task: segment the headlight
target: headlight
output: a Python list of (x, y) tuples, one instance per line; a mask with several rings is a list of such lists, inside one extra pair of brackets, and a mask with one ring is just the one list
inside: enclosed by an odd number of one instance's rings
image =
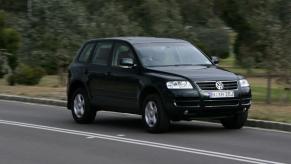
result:
[(250, 86), (247, 80), (245, 79), (241, 79), (243, 80), (239, 80), (240, 86), (243, 87), (249, 87)]
[(189, 81), (170, 81), (166, 83), (168, 89), (193, 89), (193, 88)]

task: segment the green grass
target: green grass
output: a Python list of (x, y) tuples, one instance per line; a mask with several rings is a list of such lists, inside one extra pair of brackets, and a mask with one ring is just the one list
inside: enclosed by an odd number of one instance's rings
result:
[[(251, 72), (243, 68), (236, 66), (235, 65), (235, 60), (234, 55), (231, 55), (231, 56), (225, 59), (222, 59), (219, 65), (227, 70), (228, 70), (235, 73), (247, 76), (250, 75), (256, 75), (261, 74), (259, 75), (265, 74), (265, 70), (263, 69), (252, 69)], [(266, 93), (267, 91), (266, 82), (265, 78), (250, 78), (251, 82), (252, 92), (253, 96), (253, 100), (257, 102), (264, 102), (266, 99)], [(284, 90), (282, 88), (278, 88), (274, 81), (274, 85), (272, 88), (272, 97), (274, 101), (278, 101), (283, 99), (283, 95), (285, 94)]]
[(219, 65), (222, 67), (235, 67), (235, 60), (234, 55), (230, 55), (229, 57), (225, 59), (221, 59)]
[[(243, 75), (246, 77), (251, 77), (252, 75), (252, 78), (247, 78), (251, 83), (253, 98), (254, 102), (265, 102), (266, 98), (267, 92), (266, 78), (262, 77), (257, 78), (253, 78), (258, 75), (262, 76), (266, 74), (266, 70), (264, 69), (257, 68), (250, 70), (245, 69), (236, 65), (235, 58), (233, 53), (231, 53), (229, 57), (221, 60), (219, 65), (227, 70), (238, 74)], [(273, 102), (278, 103), (284, 102), (284, 101), (288, 96), (289, 98), (288, 103), (290, 103), (291, 101), (291, 93), (289, 92), (287, 97), (287, 94), (283, 87), (278, 84), (277, 85), (276, 79), (273, 79), (272, 81), (271, 98)]]
[[(261, 102), (259, 103), (265, 102), (267, 93), (267, 79), (262, 77), (250, 77), (252, 78), (247, 78), (250, 83), (252, 89), (253, 101), (256, 102)], [(291, 103), (291, 92), (289, 92), (289, 93), (284, 90), (284, 87), (277, 83), (277, 79), (273, 78), (271, 82), (271, 96), (272, 102), (277, 103), (275, 104), (286, 103)], [(287, 96), (287, 92), (289, 94), (289, 98), (288, 102), (285, 101)]]
[[(267, 88), (264, 86), (262, 86), (252, 85), (252, 89), (253, 101), (258, 102), (264, 102), (266, 99), (267, 92)], [(273, 102), (279, 102), (277, 103), (283, 102), (287, 96), (288, 98), (287, 93), (283, 88), (272, 88), (271, 91), (271, 98)], [(291, 99), (291, 92), (289, 92), (289, 98), (288, 102), (290, 103)]]
[(246, 76), (251, 76), (264, 75), (266, 74), (266, 70), (264, 69), (259, 68), (255, 68), (250, 70), (248, 70), (239, 66), (235, 64), (235, 60), (234, 57), (230, 57), (226, 59), (222, 59), (219, 64), (219, 66), (229, 71)]

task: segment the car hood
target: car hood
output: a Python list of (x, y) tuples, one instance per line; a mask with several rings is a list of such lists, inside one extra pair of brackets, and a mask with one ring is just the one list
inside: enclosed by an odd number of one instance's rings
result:
[(167, 67), (151, 67), (147, 69), (157, 73), (173, 75), (181, 77), (187, 78), (193, 81), (220, 80), (237, 80), (238, 78), (238, 76), (237, 75), (233, 73), (218, 67), (214, 66), (171, 66)]

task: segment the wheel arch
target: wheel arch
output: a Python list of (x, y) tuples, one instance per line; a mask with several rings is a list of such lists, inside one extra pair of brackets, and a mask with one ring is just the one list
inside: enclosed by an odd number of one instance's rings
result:
[(86, 90), (87, 93), (87, 88), (86, 88), (84, 83), (83, 85), (83, 82), (79, 80), (74, 80), (76, 81), (71, 82), (70, 86), (68, 87), (67, 96), (67, 108), (70, 109), (71, 109), (71, 105), (70, 101), (71, 102), (73, 98), (73, 94), (77, 89), (82, 88)]
[(160, 96), (160, 92), (159, 91), (156, 87), (152, 86), (147, 86), (143, 88), (139, 95), (138, 101), (139, 105), (139, 108), (141, 111), (142, 107), (143, 102), (147, 95), (154, 94), (156, 94)]

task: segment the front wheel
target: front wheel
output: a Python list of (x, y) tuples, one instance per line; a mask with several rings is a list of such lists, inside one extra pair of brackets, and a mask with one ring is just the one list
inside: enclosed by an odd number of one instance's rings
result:
[(84, 89), (80, 88), (76, 90), (73, 95), (73, 99), (71, 100), (72, 106), (71, 104), (72, 109), (71, 109), (74, 120), (78, 123), (92, 123), (95, 119), (96, 114), (96, 110), (92, 109), (92, 108), (89, 101), (87, 93)]
[(152, 133), (158, 133), (168, 131), (170, 125), (170, 121), (169, 118), (164, 109), (161, 101), (159, 96), (157, 95), (150, 95), (146, 97), (143, 103), (142, 109), (143, 111), (142, 117), (144, 125), (146, 129), (146, 130)]
[(229, 129), (241, 129), (244, 125), (247, 120), (248, 114), (248, 110), (244, 111), (243, 111), (236, 114), (233, 117), (221, 119), (221, 122), (224, 127), (224, 128)]

